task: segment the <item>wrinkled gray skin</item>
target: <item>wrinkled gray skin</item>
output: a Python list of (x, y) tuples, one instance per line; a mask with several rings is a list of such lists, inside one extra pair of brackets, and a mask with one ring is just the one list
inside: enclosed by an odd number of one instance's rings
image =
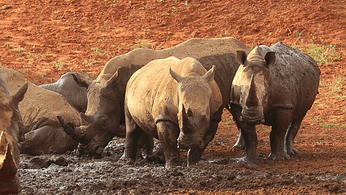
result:
[(45, 89), (61, 94), (67, 101), (70, 105), (80, 112), (81, 112), (85, 113), (87, 106), (87, 91), (85, 87), (81, 87), (81, 86), (77, 84), (73, 76), (74, 75), (79, 75), (77, 76), (84, 79), (82, 80), (87, 80), (92, 81), (88, 75), (87, 73), (68, 72), (62, 75), (59, 80), (54, 83), (48, 84), (43, 84), (39, 86)]
[(283, 43), (279, 42), (270, 47), (262, 45), (257, 47), (249, 53), (249, 57), (242, 51), (237, 53), (237, 59), (240, 65), (232, 84), (231, 97), (231, 111), (238, 127), (241, 129), (241, 135), (238, 140), (244, 139), (244, 144), (245, 150), (243, 156), (237, 160), (251, 162), (256, 162), (258, 158), (257, 151), (257, 137), (255, 129), (255, 124), (263, 124), (271, 126), (270, 140), (271, 152), (268, 159), (272, 160), (281, 159), (289, 159), (291, 155), (299, 153), (293, 146), (293, 142), (303, 119), (307, 112), (311, 107), (318, 91), (320, 71), (314, 59), (300, 51)]
[[(135, 50), (123, 55), (115, 57), (108, 62), (95, 81), (89, 82), (75, 76), (80, 85), (88, 88), (88, 104), (84, 119), (91, 124), (79, 127), (70, 122), (65, 123), (65, 132), (81, 143), (80, 152), (91, 154), (100, 153), (107, 144), (114, 136), (125, 137), (124, 99), (125, 95), (126, 85), (129, 79), (134, 72), (148, 63), (153, 60), (166, 58), (170, 56), (174, 56), (180, 59), (187, 57), (191, 57), (197, 59), (208, 71), (214, 64), (216, 67), (215, 80), (219, 86), (223, 99), (223, 107), (228, 108), (231, 84), (236, 71), (239, 65), (236, 59), (236, 50), (242, 50), (247, 53), (251, 50), (239, 41), (233, 38), (226, 38), (214, 39), (191, 39), (174, 47), (161, 50), (139, 49)], [(218, 116), (221, 120), (221, 111)]]
[(208, 71), (196, 60), (192, 58), (185, 58), (181, 60), (174, 57), (170, 57), (165, 59), (155, 60), (139, 70), (131, 77), (127, 85), (125, 100), (126, 134), (125, 158), (130, 163), (135, 162), (137, 151), (137, 138), (144, 132), (160, 140), (165, 157), (166, 167), (170, 167), (179, 164), (179, 148), (188, 149), (188, 165), (192, 165), (197, 163), (204, 150), (215, 135), (220, 118), (221, 107), (223, 100), (218, 86), (214, 80), (215, 67)]
[(20, 134), (20, 130), (24, 128), (22, 122), (20, 113), (18, 107), (19, 102), (23, 99), (25, 94), (28, 87), (27, 83), (22, 86), (15, 95), (12, 96), (7, 88), (4, 80), (0, 74), (0, 194), (13, 194), (18, 193), (21, 189), (17, 172), (17, 167), (19, 163), (19, 145), (18, 141)]

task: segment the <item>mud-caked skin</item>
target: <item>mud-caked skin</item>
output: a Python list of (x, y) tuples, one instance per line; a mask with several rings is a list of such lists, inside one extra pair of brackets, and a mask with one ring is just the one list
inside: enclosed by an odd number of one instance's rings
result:
[[(102, 150), (114, 136), (125, 137), (124, 97), (127, 83), (132, 74), (152, 60), (163, 59), (172, 56), (182, 59), (186, 57), (191, 57), (197, 59), (208, 71), (214, 65), (216, 66), (215, 75), (215, 80), (221, 91), (223, 99), (223, 107), (228, 108), (230, 93), (230, 87), (234, 76), (239, 64), (236, 60), (236, 50), (242, 50), (247, 53), (251, 50), (239, 41), (233, 38), (205, 39), (191, 39), (174, 47), (161, 50), (139, 49), (135, 50), (123, 55), (115, 57), (108, 61), (96, 80), (92, 81), (80, 78), (76, 74), (76, 81), (82, 86), (88, 88), (87, 94), (88, 102), (87, 110), (83, 116), (85, 120), (89, 122), (89, 124), (81, 126), (71, 124), (69, 121), (64, 121), (67, 123), (65, 131), (77, 141), (82, 143), (80, 148), (82, 153), (87, 153), (92, 154), (102, 152)], [(222, 111), (222, 107), (219, 111), (219, 117), (221, 120)]]
[(136, 160), (137, 148), (137, 141), (140, 135), (145, 133), (160, 140), (164, 154), (167, 168), (179, 164), (179, 148), (188, 149), (188, 166), (198, 162), (204, 150), (215, 135), (220, 118), (218, 113), (222, 105), (222, 96), (218, 86), (214, 80), (215, 66), (208, 71), (196, 60), (188, 57), (181, 60), (174, 57), (169, 58), (158, 60), (154, 60), (133, 74), (128, 83), (126, 92), (125, 101), (126, 136), (125, 149), (125, 159), (132, 163)]
[(271, 152), (268, 158), (272, 160), (281, 159), (289, 159), (291, 155), (299, 153), (293, 146), (293, 142), (303, 119), (307, 112), (311, 107), (318, 91), (320, 72), (319, 68), (314, 60), (309, 56), (298, 50), (283, 43), (279, 42), (270, 47), (262, 45), (254, 48), (248, 56), (240, 50), (237, 54), (237, 60), (241, 64), (233, 80), (231, 92), (231, 111), (236, 122), (241, 131), (239, 138), (238, 143), (244, 143), (245, 150), (243, 156), (239, 160), (243, 161), (256, 162), (257, 158), (257, 135), (255, 129), (255, 124), (263, 124), (271, 126), (270, 140)]
[(77, 111), (85, 113), (87, 106), (87, 91), (85, 87), (81, 87), (81, 86), (77, 84), (73, 76), (75, 75), (86, 80), (92, 81), (88, 75), (87, 73), (69, 72), (62, 75), (59, 80), (54, 83), (40, 85), (39, 87), (61, 94), (71, 106), (77, 110)]
[(61, 94), (42, 88), (28, 81), (18, 72), (12, 69), (0, 67), (0, 72), (6, 82), (8, 90), (13, 93), (17, 91), (24, 83), (28, 82), (28, 88), (25, 96), (18, 106), (20, 111), (24, 128), (20, 129), (20, 152), (32, 155), (51, 154), (61, 154), (67, 152), (65, 151), (74, 150), (77, 146), (79, 144), (64, 132), (56, 116), (59, 115), (66, 120), (73, 121), (77, 124), (81, 124), (82, 121), (79, 112), (70, 105)]
[(13, 194), (18, 193), (21, 189), (17, 172), (17, 167), (19, 163), (19, 145), (18, 140), (20, 132), (23, 126), (20, 113), (18, 107), (18, 103), (23, 99), (28, 87), (27, 83), (22, 86), (15, 95), (12, 96), (7, 88), (4, 80), (0, 74), (0, 194)]

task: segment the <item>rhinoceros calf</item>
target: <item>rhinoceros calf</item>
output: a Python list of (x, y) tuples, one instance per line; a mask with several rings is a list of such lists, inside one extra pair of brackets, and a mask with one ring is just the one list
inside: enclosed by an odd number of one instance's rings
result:
[(279, 42), (270, 47), (262, 45), (253, 49), (248, 56), (240, 50), (237, 54), (237, 59), (241, 65), (239, 67), (232, 84), (231, 95), (231, 111), (245, 141), (245, 149), (244, 156), (241, 160), (255, 162), (257, 158), (257, 136), (255, 130), (255, 125), (260, 123), (272, 126), (270, 138), (271, 153), (267, 159), (289, 159), (291, 155), (298, 153), (293, 146), (293, 141), (304, 117), (312, 105), (318, 92), (320, 71), (314, 59), (300, 51), (283, 43)]
[[(24, 99), (19, 105), (19, 109), (23, 120), (24, 129), (20, 132), (21, 134), (20, 152), (33, 155), (37, 155), (53, 153), (59, 154), (77, 148), (78, 142), (71, 140), (73, 139), (64, 132), (56, 116), (59, 115), (66, 120), (73, 121), (78, 124), (81, 124), (81, 120), (79, 112), (74, 109), (60, 94), (44, 89), (28, 81), (28, 89)], [(2, 74), (5, 81), (7, 82), (7, 86), (10, 92), (14, 92), (27, 81), (21, 74), (14, 70), (8, 68), (0, 67), (0, 74)]]
[(218, 86), (214, 80), (215, 66), (208, 71), (196, 60), (192, 58), (185, 58), (181, 60), (174, 57), (158, 60), (154, 60), (133, 74), (127, 85), (125, 100), (126, 135), (125, 152), (125, 158), (131, 162), (135, 161), (137, 152), (137, 141), (139, 136), (144, 132), (160, 140), (165, 156), (166, 168), (179, 163), (179, 151), (177, 147), (184, 149), (189, 149), (188, 158), (188, 165), (194, 164), (198, 162), (205, 148), (215, 135), (220, 118), (218, 114), (223, 102), (222, 95)]
[(29, 85), (25, 84), (20, 88), (16, 94), (12, 96), (8, 90), (6, 84), (1, 75), (0, 76), (0, 194), (14, 194), (20, 192), (20, 185), (18, 176), (17, 172), (17, 168), (19, 161), (19, 145), (18, 141), (20, 129), (23, 128), (21, 117), (20, 112), (19, 114), (18, 104), (23, 98), (28, 86)]
[[(96, 80), (92, 81), (76, 77), (77, 81), (83, 86), (88, 87), (88, 104), (84, 119), (90, 123), (79, 127), (73, 127), (67, 126), (65, 131), (77, 141), (82, 142), (80, 152), (93, 154), (97, 151), (100, 152), (114, 136), (125, 137), (124, 101), (126, 85), (129, 79), (134, 72), (151, 61), (157, 59), (163, 59), (172, 56), (174, 56), (180, 59), (187, 57), (192, 57), (196, 59), (208, 70), (214, 65), (216, 66), (215, 79), (221, 91), (223, 99), (223, 107), (228, 107), (230, 92), (230, 87), (236, 71), (239, 65), (236, 59), (236, 50), (242, 50), (247, 53), (251, 50), (239, 41), (233, 38), (225, 38), (215, 39), (217, 38), (199, 39), (191, 39), (174, 47), (161, 50), (140, 49), (132, 51), (126, 54), (115, 57), (108, 61)], [(219, 117), (221, 120), (222, 111), (222, 107), (219, 111)]]
[(63, 74), (59, 80), (54, 83), (47, 84), (43, 84), (38, 86), (48, 90), (53, 91), (62, 95), (70, 105), (80, 112), (85, 113), (87, 106), (87, 91), (85, 87), (81, 87), (81, 86), (77, 84), (73, 76), (75, 75), (80, 78), (87, 81), (91, 82), (92, 81), (89, 76), (85, 73), (72, 72), (68, 72), (68, 73)]

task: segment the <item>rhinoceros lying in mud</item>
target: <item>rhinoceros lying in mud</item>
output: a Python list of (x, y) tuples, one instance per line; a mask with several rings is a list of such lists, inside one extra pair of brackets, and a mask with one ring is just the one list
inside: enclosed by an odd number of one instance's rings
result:
[[(79, 112), (74, 109), (60, 94), (44, 89), (28, 81), (28, 89), (24, 99), (19, 105), (19, 108), (23, 121), (24, 128), (21, 132), (22, 137), (20, 148), (21, 153), (25, 153), (33, 155), (37, 155), (51, 153), (63, 153), (69, 150), (74, 150), (79, 143), (74, 141), (64, 132), (57, 119), (56, 116), (59, 115), (66, 120), (73, 121), (78, 124), (81, 124), (81, 120)], [(8, 68), (0, 67), (0, 72), (7, 84), (9, 91), (13, 93), (18, 90), (20, 86), (27, 82), (25, 78), (21, 74), (14, 70)]]
[[(230, 87), (236, 71), (239, 65), (236, 61), (236, 50), (242, 50), (247, 53), (251, 50), (239, 41), (233, 38), (223, 38), (219, 39), (191, 39), (176, 46), (171, 48), (160, 50), (138, 49), (123, 55), (112, 58), (105, 66), (94, 82), (86, 81), (80, 78), (76, 77), (80, 84), (88, 88), (88, 103), (87, 110), (84, 117), (90, 124), (79, 127), (74, 127), (78, 125), (70, 125), (64, 130), (79, 142), (83, 142), (80, 152), (93, 154), (97, 151), (100, 152), (114, 136), (125, 137), (125, 129), (123, 125), (125, 123), (124, 112), (124, 101), (126, 85), (129, 79), (134, 72), (151, 61), (157, 59), (163, 59), (172, 56), (174, 56), (180, 59), (187, 57), (191, 57), (197, 59), (208, 71), (214, 65), (216, 66), (215, 79), (222, 93), (223, 101), (222, 107), (228, 107), (230, 92)], [(221, 120), (222, 108), (218, 114)]]
[(62, 75), (60, 79), (54, 83), (49, 84), (45, 84), (38, 86), (46, 89), (61, 94), (71, 106), (75, 108), (77, 111), (85, 113), (87, 106), (87, 91), (85, 87), (81, 87), (81, 86), (77, 84), (73, 76), (74, 75), (76, 75), (84, 80), (91, 82), (92, 81), (88, 75), (85, 73), (69, 72)]
[(165, 157), (166, 167), (179, 164), (179, 151), (177, 147), (184, 149), (189, 149), (188, 156), (188, 166), (198, 162), (204, 150), (215, 135), (220, 118), (219, 113), (223, 102), (221, 93), (217, 84), (214, 80), (215, 66), (208, 71), (196, 60), (188, 57), (181, 60), (175, 57), (158, 60), (154, 60), (133, 74), (127, 85), (125, 100), (126, 135), (125, 152), (125, 158), (132, 162), (136, 160), (138, 137), (144, 132), (160, 140), (162, 145)]
[(237, 59), (241, 65), (240, 65), (232, 84), (231, 97), (231, 111), (235, 120), (240, 129), (245, 142), (245, 150), (244, 155), (241, 160), (253, 162), (257, 160), (257, 136), (255, 130), (255, 125), (260, 123), (272, 126), (270, 135), (271, 153), (268, 158), (273, 160), (278, 159), (289, 159), (291, 155), (298, 153), (293, 146), (293, 141), (304, 117), (312, 105), (318, 92), (320, 71), (314, 59), (295, 48), (287, 46), (283, 43), (279, 42), (270, 47), (262, 45), (254, 48), (248, 56), (240, 50), (237, 54)]
[(25, 84), (20, 88), (16, 94), (12, 96), (8, 90), (5, 82), (0, 74), (0, 194), (12, 194), (20, 192), (20, 187), (19, 180), (17, 172), (17, 166), (19, 162), (19, 145), (18, 141), (20, 129), (23, 128), (21, 117), (20, 112), (19, 114), (18, 104), (23, 98), (28, 86), (29, 85)]

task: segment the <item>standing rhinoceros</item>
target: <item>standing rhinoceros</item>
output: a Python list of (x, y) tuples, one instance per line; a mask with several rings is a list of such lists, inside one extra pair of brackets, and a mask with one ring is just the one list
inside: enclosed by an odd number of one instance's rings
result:
[(20, 148), (21, 153), (25, 153), (33, 155), (38, 155), (52, 153), (64, 153), (69, 150), (74, 150), (79, 143), (72, 140), (64, 131), (56, 117), (58, 115), (67, 120), (73, 121), (77, 124), (81, 124), (82, 122), (79, 112), (72, 107), (60, 94), (44, 89), (28, 81), (18, 72), (12, 69), (0, 67), (0, 72), (7, 84), (7, 86), (10, 92), (16, 92), (24, 83), (28, 82), (28, 89), (24, 99), (19, 105), (19, 109), (23, 120), (24, 129), (20, 132), (22, 137), (21, 139)]
[(219, 114), (223, 102), (222, 95), (218, 86), (214, 79), (215, 67), (211, 68), (208, 72), (198, 61), (190, 57), (180, 60), (174, 57), (158, 60), (154, 60), (133, 74), (127, 85), (125, 100), (126, 135), (125, 152), (125, 158), (131, 162), (135, 161), (137, 152), (137, 141), (139, 136), (144, 132), (160, 140), (165, 156), (166, 168), (179, 163), (179, 151), (177, 147), (184, 149), (189, 149), (188, 158), (188, 166), (198, 162), (204, 150), (215, 135), (220, 118)]
[(26, 91), (29, 85), (26, 83), (20, 88), (16, 94), (12, 96), (8, 90), (6, 84), (1, 75), (0, 76), (0, 194), (14, 194), (20, 192), (20, 187), (19, 180), (17, 172), (17, 167), (19, 163), (19, 145), (18, 140), (21, 128), (23, 128), (21, 117), (18, 107), (18, 103), (22, 100)]
[[(230, 92), (230, 87), (236, 71), (239, 65), (236, 61), (236, 50), (242, 50), (247, 53), (251, 50), (239, 41), (233, 38), (219, 38), (221, 39), (211, 38), (207, 39), (195, 38), (182, 43), (174, 47), (161, 50), (139, 49), (130, 52), (113, 58), (108, 62), (95, 81), (84, 80), (76, 76), (76, 80), (82, 85), (88, 88), (88, 103), (87, 110), (84, 116), (82, 115), (90, 124), (84, 126), (76, 127), (72, 124), (65, 127), (65, 132), (81, 143), (80, 152), (94, 154), (97, 150), (99, 154), (107, 144), (114, 136), (125, 137), (124, 101), (126, 85), (129, 79), (134, 72), (151, 61), (157, 59), (163, 59), (172, 56), (174, 56), (180, 59), (187, 57), (192, 57), (196, 59), (208, 70), (214, 65), (216, 66), (215, 79), (221, 91), (223, 99), (222, 107), (228, 107)], [(220, 108), (219, 118), (221, 121), (222, 110)]]
[(255, 162), (257, 158), (257, 137), (255, 129), (255, 125), (260, 123), (272, 126), (270, 137), (271, 153), (267, 159), (288, 159), (293, 154), (297, 153), (293, 146), (293, 141), (304, 117), (312, 105), (318, 92), (320, 71), (314, 59), (295, 48), (288, 46), (280, 42), (270, 47), (262, 45), (254, 48), (248, 56), (242, 51), (237, 52), (237, 60), (241, 64), (233, 80), (231, 94), (231, 111), (240, 129), (245, 142), (245, 150), (244, 155), (240, 160)]
[(54, 83), (47, 84), (43, 84), (39, 86), (45, 89), (61, 94), (71, 106), (75, 108), (77, 111), (85, 113), (87, 106), (87, 92), (85, 87), (81, 87), (81, 86), (77, 84), (73, 76), (74, 75), (79, 75), (77, 76), (84, 79), (82, 80), (87, 80), (92, 81), (89, 76), (85, 73), (72, 72), (68, 72), (68, 73), (63, 74), (59, 80)]

